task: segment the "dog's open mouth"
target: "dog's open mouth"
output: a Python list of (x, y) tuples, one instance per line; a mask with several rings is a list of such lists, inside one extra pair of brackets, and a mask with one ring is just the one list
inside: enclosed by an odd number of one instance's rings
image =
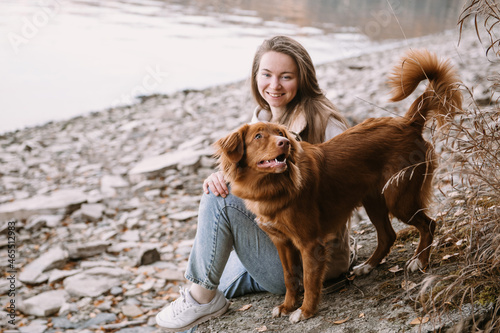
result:
[(263, 168), (274, 168), (286, 166), (286, 156), (285, 154), (281, 154), (274, 159), (272, 160), (264, 160), (257, 163), (258, 167)]

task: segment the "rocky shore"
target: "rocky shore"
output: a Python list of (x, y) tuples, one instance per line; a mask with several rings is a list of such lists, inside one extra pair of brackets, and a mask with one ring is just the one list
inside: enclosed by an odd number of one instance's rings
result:
[[(4, 332), (160, 332), (153, 318), (160, 309), (178, 296), (179, 287), (186, 284), (183, 274), (196, 231), (196, 221), (202, 181), (214, 170), (211, 143), (250, 119), (254, 106), (248, 82), (237, 82), (200, 91), (181, 91), (175, 94), (144, 97), (140, 103), (0, 135), (0, 259), (4, 279), (0, 280), (0, 326)], [(281, 297), (264, 293), (236, 299), (228, 315), (200, 326), (199, 332), (299, 331), (318, 332), (406, 332), (414, 330), (432, 331), (436, 323), (429, 323), (419, 326), (412, 321), (420, 315), (408, 300), (410, 292), (393, 287), (405, 279), (403, 271), (391, 269), (409, 259), (415, 246), (411, 242), (398, 244), (400, 256), (391, 254), (387, 262), (365, 277), (356, 279), (355, 284), (325, 295), (318, 317), (292, 326), (285, 318), (271, 319), (271, 308), (281, 301)], [(458, 47), (458, 35), (456, 31), (408, 41), (406, 46), (317, 66), (317, 72), (321, 87), (353, 125), (368, 117), (402, 115), (412, 100), (388, 104), (387, 75), (406, 49), (424, 47), (450, 59), (458, 68), (464, 83), (471, 91), (477, 103), (484, 105), (491, 103), (488, 77), (499, 71), (500, 65), (488, 61), (473, 31), (466, 31)], [(369, 221), (361, 212), (354, 217), (354, 235), (357, 239), (360, 260), (365, 259), (375, 245), (376, 237)], [(416, 273), (410, 276), (410, 282), (419, 283), (421, 276)], [(392, 288), (385, 287), (388, 280)]]

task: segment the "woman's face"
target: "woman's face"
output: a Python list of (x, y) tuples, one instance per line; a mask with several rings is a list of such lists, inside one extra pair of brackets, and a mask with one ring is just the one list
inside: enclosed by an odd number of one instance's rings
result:
[(269, 104), (274, 115), (280, 114), (285, 111), (287, 105), (296, 95), (298, 87), (298, 72), (296, 63), (291, 57), (285, 54), (273, 51), (269, 51), (261, 57), (259, 68), (256, 79), (258, 88), (260, 94)]

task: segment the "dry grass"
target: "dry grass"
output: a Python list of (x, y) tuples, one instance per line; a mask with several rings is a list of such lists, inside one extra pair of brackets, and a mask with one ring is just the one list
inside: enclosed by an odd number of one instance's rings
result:
[[(424, 309), (433, 320), (438, 323), (448, 315), (450, 309), (473, 309), (472, 313), (480, 307), (484, 316), (469, 316), (465, 314), (462, 323), (449, 331), (456, 332), (500, 332), (500, 124), (500, 108), (496, 104), (480, 107), (472, 100), (470, 104), (464, 107), (463, 113), (448, 125), (448, 130), (444, 137), (441, 167), (436, 178), (445, 197), (443, 209), (439, 217), (441, 229), (435, 243), (436, 247), (435, 255), (440, 262), (454, 262), (453, 271), (445, 274), (431, 274), (423, 281), (420, 296)], [(495, 35), (495, 30), (500, 29), (500, 11), (498, 5), (490, 0), (469, 0), (464, 9), (459, 21), (460, 28), (472, 21), (479, 39), (483, 43), (488, 43), (487, 56), (497, 58), (491, 61), (500, 61), (500, 40)], [(500, 76), (492, 77), (491, 89), (492, 93), (500, 86)]]

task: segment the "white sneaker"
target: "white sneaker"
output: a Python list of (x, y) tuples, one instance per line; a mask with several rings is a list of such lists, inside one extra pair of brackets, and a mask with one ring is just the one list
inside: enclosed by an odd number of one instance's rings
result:
[(196, 325), (221, 315), (225, 313), (229, 306), (229, 301), (225, 299), (225, 298), (221, 291), (217, 290), (216, 294), (211, 302), (207, 304), (199, 304), (194, 300), (188, 290), (181, 288), (180, 291), (181, 296), (176, 300), (171, 303), (165, 308), (157, 314), (156, 319), (157, 324), (165, 330), (169, 332), (179, 332), (187, 330)]

